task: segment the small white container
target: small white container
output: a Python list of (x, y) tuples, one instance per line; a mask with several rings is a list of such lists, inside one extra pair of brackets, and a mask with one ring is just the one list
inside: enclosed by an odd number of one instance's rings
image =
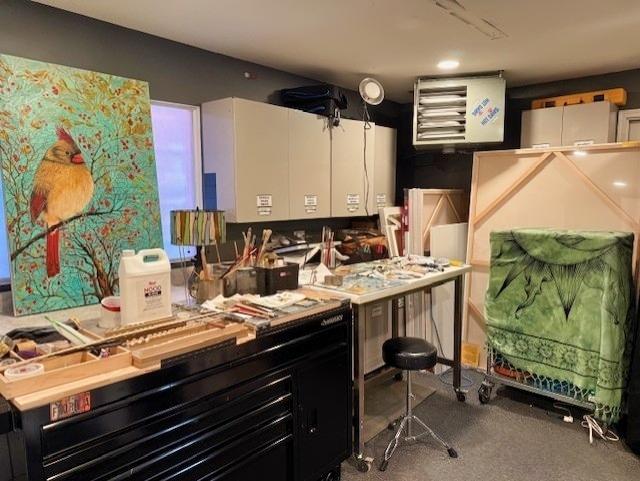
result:
[(171, 267), (169, 259), (164, 250), (160, 249), (146, 249), (136, 253), (132, 250), (123, 250), (119, 267), (119, 276), (121, 315), (121, 323), (125, 325), (131, 323), (167, 318), (172, 315), (171, 296)]
[(109, 296), (101, 299), (101, 315), (98, 323), (99, 327), (107, 329), (118, 327), (121, 325), (121, 305), (119, 296)]

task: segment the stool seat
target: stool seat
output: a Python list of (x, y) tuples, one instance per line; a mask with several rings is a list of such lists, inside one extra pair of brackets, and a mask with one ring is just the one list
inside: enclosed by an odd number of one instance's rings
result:
[(437, 350), (435, 346), (423, 339), (414, 337), (397, 337), (385, 341), (382, 348), (383, 352), (383, 359), (387, 365), (403, 370), (420, 370), (433, 368), (437, 362)]

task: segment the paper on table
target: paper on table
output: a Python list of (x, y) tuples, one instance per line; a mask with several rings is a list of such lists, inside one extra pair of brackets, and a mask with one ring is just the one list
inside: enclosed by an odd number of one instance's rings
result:
[[(319, 264), (316, 268), (312, 269), (305, 269), (299, 271), (299, 285), (309, 285), (313, 283), (322, 283), (325, 277), (332, 274), (330, 270), (323, 264)], [(315, 278), (313, 277), (315, 272)]]

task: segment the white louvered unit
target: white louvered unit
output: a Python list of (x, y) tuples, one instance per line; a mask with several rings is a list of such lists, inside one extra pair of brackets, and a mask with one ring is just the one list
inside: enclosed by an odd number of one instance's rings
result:
[(471, 144), (502, 141), (504, 132), (505, 80), (499, 76), (486, 76), (445, 79), (418, 79), (415, 86), (414, 95), (413, 145), (419, 147), (435, 147), (444, 145)]

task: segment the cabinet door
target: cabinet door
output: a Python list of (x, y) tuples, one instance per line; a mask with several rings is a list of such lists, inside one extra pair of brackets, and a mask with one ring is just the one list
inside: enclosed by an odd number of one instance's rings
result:
[(331, 216), (337, 217), (374, 215), (373, 170), (375, 147), (375, 131), (372, 124), (372, 128), (366, 131), (366, 158), (365, 154), (365, 136), (364, 123), (356, 120), (342, 119), (339, 125), (332, 129), (331, 184)]
[(234, 99), (236, 181), (236, 190), (237, 222), (247, 222), (285, 220), (289, 219), (289, 206), (288, 129), (288, 109), (273, 105), (239, 99)]
[(396, 130), (391, 128), (376, 126), (375, 131), (374, 186), (374, 205), (376, 210), (383, 207), (395, 206), (396, 166)]
[(351, 366), (347, 346), (337, 352), (309, 362), (299, 372), (299, 388), (298, 399), (300, 420), (299, 425), (299, 452), (297, 457), (301, 481), (314, 481), (347, 458), (351, 451), (350, 441), (351, 419), (349, 398), (352, 392), (350, 372)]
[(549, 107), (551, 108), (536, 109), (522, 112), (521, 139), (521, 148), (562, 146), (562, 140), (563, 116), (564, 107)]
[(615, 130), (617, 118), (617, 107), (608, 102), (598, 102), (573, 105), (564, 107), (562, 137), (563, 145), (567, 146), (597, 144), (615, 142)]
[(370, 304), (365, 307), (365, 342), (364, 359), (365, 375), (385, 365), (382, 355), (382, 346), (386, 340), (393, 337), (392, 328), (392, 321), (390, 308), (391, 301), (382, 301), (382, 302)]
[(330, 195), (331, 181), (331, 164), (330, 135), (326, 118), (295, 110), (289, 110), (289, 189), (290, 217), (294, 219), (315, 218), (325, 218), (331, 215)]

